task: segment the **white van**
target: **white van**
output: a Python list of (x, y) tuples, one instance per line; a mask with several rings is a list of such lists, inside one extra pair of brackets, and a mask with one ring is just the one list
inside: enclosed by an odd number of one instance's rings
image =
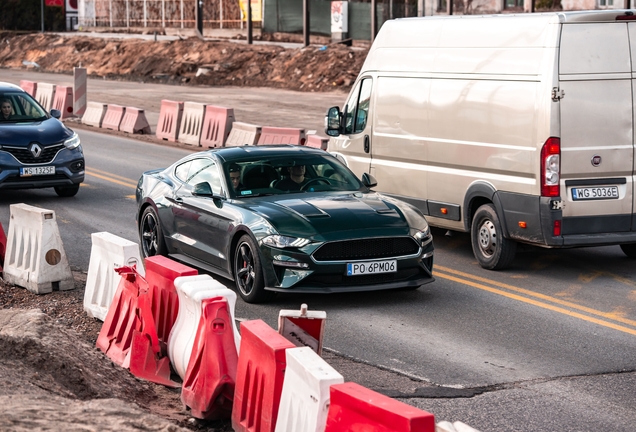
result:
[(513, 262), (517, 241), (552, 248), (619, 244), (627, 256), (636, 258), (636, 228), (634, 178), (634, 137), (636, 81), (636, 16), (630, 11), (613, 10), (537, 14), (409, 18), (384, 22), (342, 112), (335, 106), (327, 114), (326, 131), (331, 137), (327, 151), (338, 155), (358, 176), (369, 172), (377, 181), (377, 190), (412, 203), (424, 213), (431, 225), (470, 233), (474, 253), (482, 268), (501, 269)]

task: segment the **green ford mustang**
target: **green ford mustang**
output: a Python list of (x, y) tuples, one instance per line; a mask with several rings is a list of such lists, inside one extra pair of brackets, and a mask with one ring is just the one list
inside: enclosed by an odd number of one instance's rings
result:
[(222, 148), (189, 155), (167, 168), (145, 172), (140, 178), (136, 193), (138, 207), (137, 222), (143, 256), (163, 255), (235, 281), (239, 295), (248, 303), (265, 302), (277, 292), (312, 293), (329, 293), (418, 287), (433, 280), (433, 241), (427, 222), (419, 210), (408, 203), (371, 191), (376, 181), (366, 173), (361, 181), (335, 157), (324, 151), (300, 146), (251, 146)]

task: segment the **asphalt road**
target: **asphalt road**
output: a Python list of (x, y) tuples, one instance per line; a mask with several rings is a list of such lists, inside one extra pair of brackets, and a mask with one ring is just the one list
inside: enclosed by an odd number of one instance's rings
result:
[[(460, 420), (482, 431), (579, 431), (596, 430), (633, 431), (636, 423), (636, 266), (616, 247), (558, 250), (522, 247), (510, 271), (492, 272), (481, 269), (473, 258), (468, 235), (456, 234), (448, 238), (442, 230), (435, 230), (435, 281), (415, 291), (329, 295), (279, 295), (270, 305), (237, 304), (236, 316), (245, 319), (261, 318), (275, 327), (279, 309), (296, 309), (304, 302), (311, 308), (328, 312), (325, 346), (350, 357), (445, 387), (396, 390), (393, 396), (434, 413), (439, 420)], [(23, 202), (55, 211), (71, 267), (87, 271), (90, 252), (90, 234), (104, 230), (136, 242), (134, 187), (143, 170), (165, 166), (192, 150), (152, 144), (79, 129), (87, 161), (87, 179), (76, 198), (59, 199), (52, 190), (28, 191), (3, 191), (0, 195), (0, 222), (7, 228), (9, 221), (9, 204)], [(264, 100), (276, 100), (278, 90), (264, 90), (252, 103), (255, 107)], [(312, 95), (296, 94), (297, 104), (313, 105)]]

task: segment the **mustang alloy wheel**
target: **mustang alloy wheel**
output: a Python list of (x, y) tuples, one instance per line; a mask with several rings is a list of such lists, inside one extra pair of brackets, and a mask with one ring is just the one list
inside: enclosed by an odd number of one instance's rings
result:
[(156, 212), (153, 208), (149, 206), (144, 211), (141, 218), (141, 222), (139, 226), (139, 230), (141, 253), (144, 258), (157, 255), (167, 255), (167, 250), (163, 235)]
[(271, 299), (275, 293), (264, 290), (264, 281), (261, 263), (258, 249), (253, 239), (248, 235), (243, 235), (239, 241), (235, 252), (234, 267), (234, 276), (236, 285), (238, 292), (242, 299), (248, 303), (259, 303)]

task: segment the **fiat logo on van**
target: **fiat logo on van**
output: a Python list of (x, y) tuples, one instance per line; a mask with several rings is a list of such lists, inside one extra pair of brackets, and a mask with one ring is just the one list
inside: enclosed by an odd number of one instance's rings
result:
[(602, 160), (601, 156), (599, 155), (594, 155), (591, 160), (591, 164), (595, 167), (597, 167), (601, 164)]

